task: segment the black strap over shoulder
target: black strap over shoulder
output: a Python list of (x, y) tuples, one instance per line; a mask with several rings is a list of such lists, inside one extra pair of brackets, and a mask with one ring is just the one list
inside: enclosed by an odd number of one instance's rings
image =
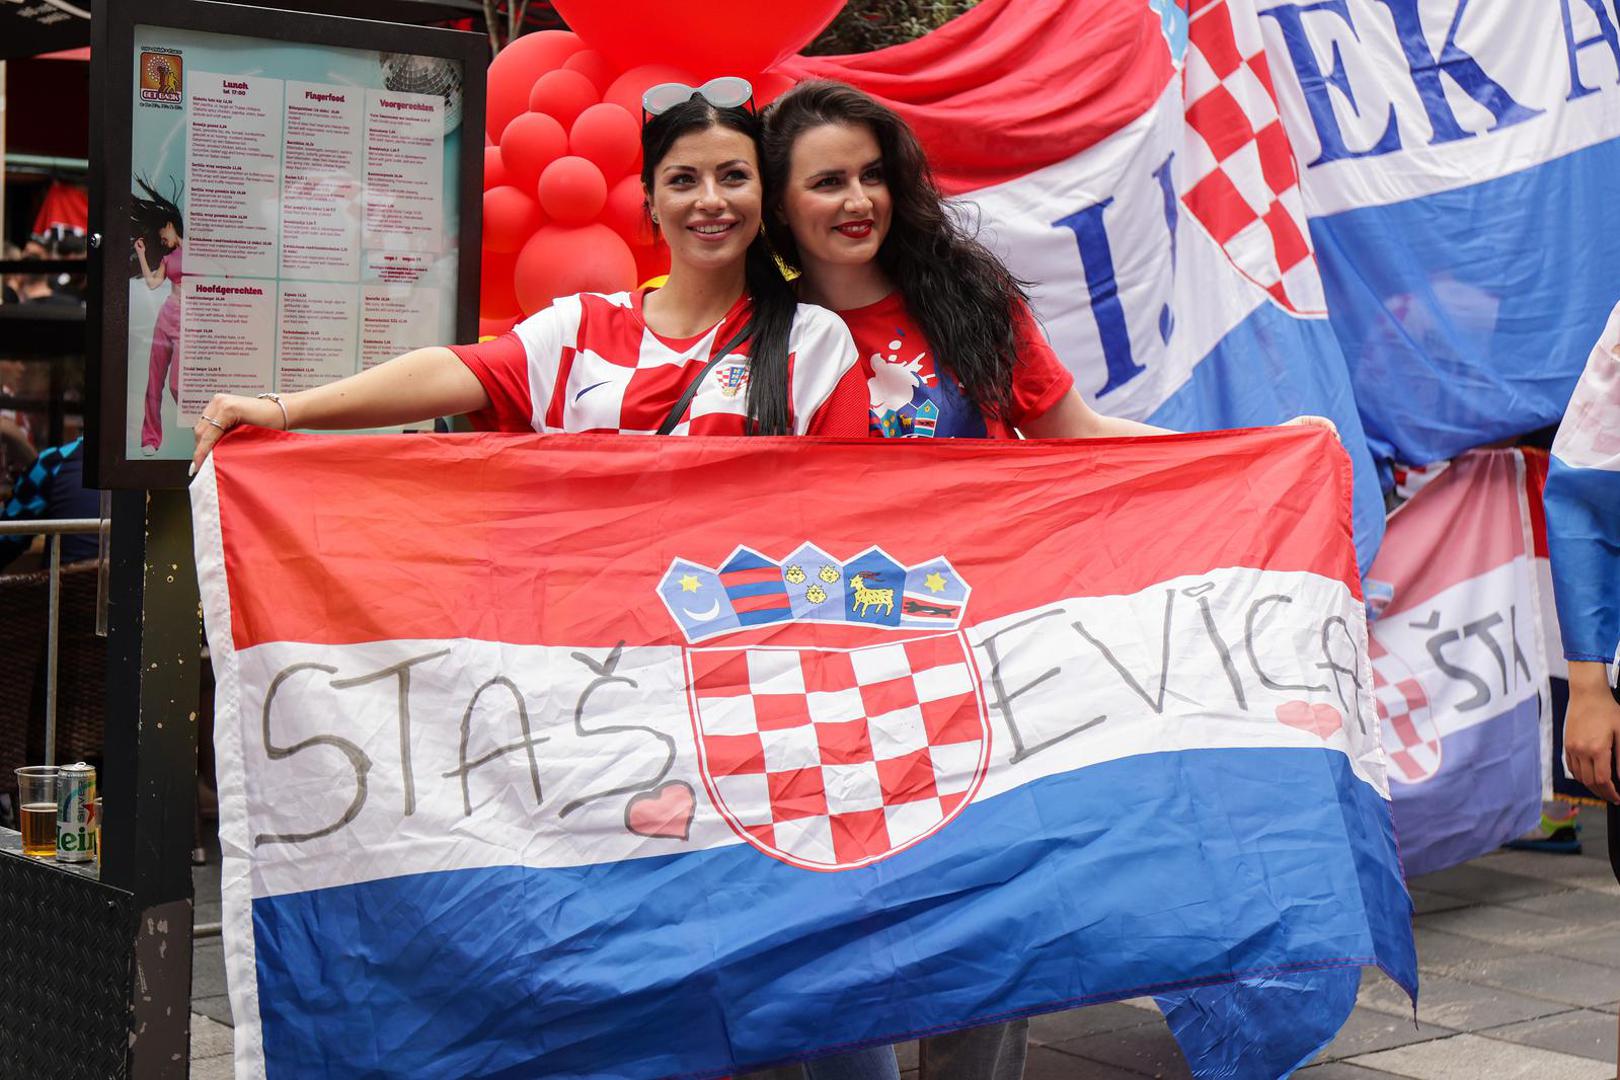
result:
[(708, 361), (698, 375), (687, 386), (657, 430), (657, 435), (669, 435), (682, 420), (703, 381), (719, 362), (735, 348), (751, 336), (753, 328), (751, 321), (743, 327), (723, 346), (712, 351)]

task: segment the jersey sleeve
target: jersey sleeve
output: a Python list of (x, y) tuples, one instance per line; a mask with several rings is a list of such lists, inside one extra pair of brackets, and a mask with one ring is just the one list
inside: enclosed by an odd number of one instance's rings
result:
[(810, 435), (846, 438), (864, 438), (870, 434), (869, 409), (869, 394), (865, 378), (858, 364), (851, 367), (840, 380), (827, 400), (811, 419), (806, 431)]
[(833, 312), (811, 305), (800, 304), (796, 313), (790, 342), (792, 395), (795, 433), (839, 437), (864, 438), (868, 429), (868, 393), (860, 370), (855, 343), (845, 323)]
[(560, 363), (566, 325), (558, 302), (493, 340), (472, 345), (451, 346), (452, 351), (481, 383), (490, 401), (489, 406), (468, 415), (477, 430), (513, 432), (535, 431), (541, 428), (540, 420)]
[(1028, 306), (1020, 303), (1018, 307), (1015, 332), (1018, 345), (1018, 354), (1013, 373), (1012, 406), (1008, 420), (1015, 428), (1042, 416), (1061, 400), (1074, 385), (1073, 376), (1063, 365), (1048, 342)]

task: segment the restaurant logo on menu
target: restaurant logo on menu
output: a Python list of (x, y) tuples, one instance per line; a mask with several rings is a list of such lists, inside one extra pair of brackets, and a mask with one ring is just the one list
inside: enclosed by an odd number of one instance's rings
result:
[(182, 56), (175, 52), (142, 51), (140, 55), (139, 74), (140, 97), (143, 101), (175, 104), (182, 103), (184, 96), (184, 64)]

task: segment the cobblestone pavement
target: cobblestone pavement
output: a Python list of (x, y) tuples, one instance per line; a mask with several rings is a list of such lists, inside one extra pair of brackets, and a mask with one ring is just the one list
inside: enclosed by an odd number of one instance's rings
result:
[[(1297, 1074), (1304, 1080), (1478, 1080), (1610, 1080), (1615, 1077), (1617, 1012), (1620, 1008), (1620, 890), (1607, 864), (1603, 814), (1583, 811), (1584, 855), (1562, 856), (1503, 851), (1411, 881), (1421, 978), (1417, 1023), (1403, 994), (1383, 974), (1367, 970), (1356, 1009), (1339, 1036), (1311, 1066)], [(1032, 1021), (1032, 1044), (1026, 1080), (1130, 1080), (1189, 1077), (1189, 1072), (1154, 1005), (1145, 998), (1044, 1016)], [(192, 1080), (227, 1080), (231, 1075), (231, 1024), (220, 941), (200, 939), (193, 955)], [(218, 852), (209, 865), (196, 871), (199, 924), (219, 920)], [(900, 1054), (907, 1080), (915, 1078), (915, 1046), (907, 1045)]]

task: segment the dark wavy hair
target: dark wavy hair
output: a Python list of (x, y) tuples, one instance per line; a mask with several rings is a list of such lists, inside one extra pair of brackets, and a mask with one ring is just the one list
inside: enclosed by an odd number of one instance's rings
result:
[[(131, 241), (143, 238), (149, 251), (160, 259), (162, 248), (159, 234), (165, 224), (173, 224), (177, 235), (184, 237), (184, 218), (178, 202), (182, 195), (182, 186), (178, 180), (172, 182), (172, 196), (163, 196), (144, 176), (135, 176), (135, 182), (144, 194), (131, 194)], [(140, 276), (139, 262), (132, 249), (130, 257), (130, 277)]]
[[(778, 201), (787, 186), (793, 146), (803, 132), (827, 124), (864, 125), (873, 133), (881, 151), (884, 178), (892, 199), (891, 226), (876, 256), (880, 267), (899, 290), (907, 309), (932, 348), (936, 362), (956, 376), (968, 397), (988, 416), (1003, 416), (1011, 404), (1020, 310), (1027, 301), (1026, 287), (947, 210), (924, 152), (911, 128), (893, 110), (853, 87), (832, 80), (812, 80), (799, 84), (771, 105), (765, 114), (764, 165), (766, 190)], [(800, 267), (798, 248), (782, 216), (768, 209), (764, 219), (771, 241), (786, 263)]]
[[(747, 396), (747, 429), (750, 434), (791, 435), (788, 351), (790, 333), (797, 305), (796, 294), (781, 271), (763, 232), (752, 240), (745, 255), (745, 287), (752, 301), (747, 326), (749, 342), (750, 374)], [(761, 120), (745, 108), (718, 108), (697, 95), (644, 123), (641, 136), (643, 159), (641, 178), (650, 205), (656, 169), (679, 137), (718, 126), (737, 131), (752, 140), (757, 158), (763, 158)], [(766, 184), (764, 206), (771, 205), (771, 188)]]

